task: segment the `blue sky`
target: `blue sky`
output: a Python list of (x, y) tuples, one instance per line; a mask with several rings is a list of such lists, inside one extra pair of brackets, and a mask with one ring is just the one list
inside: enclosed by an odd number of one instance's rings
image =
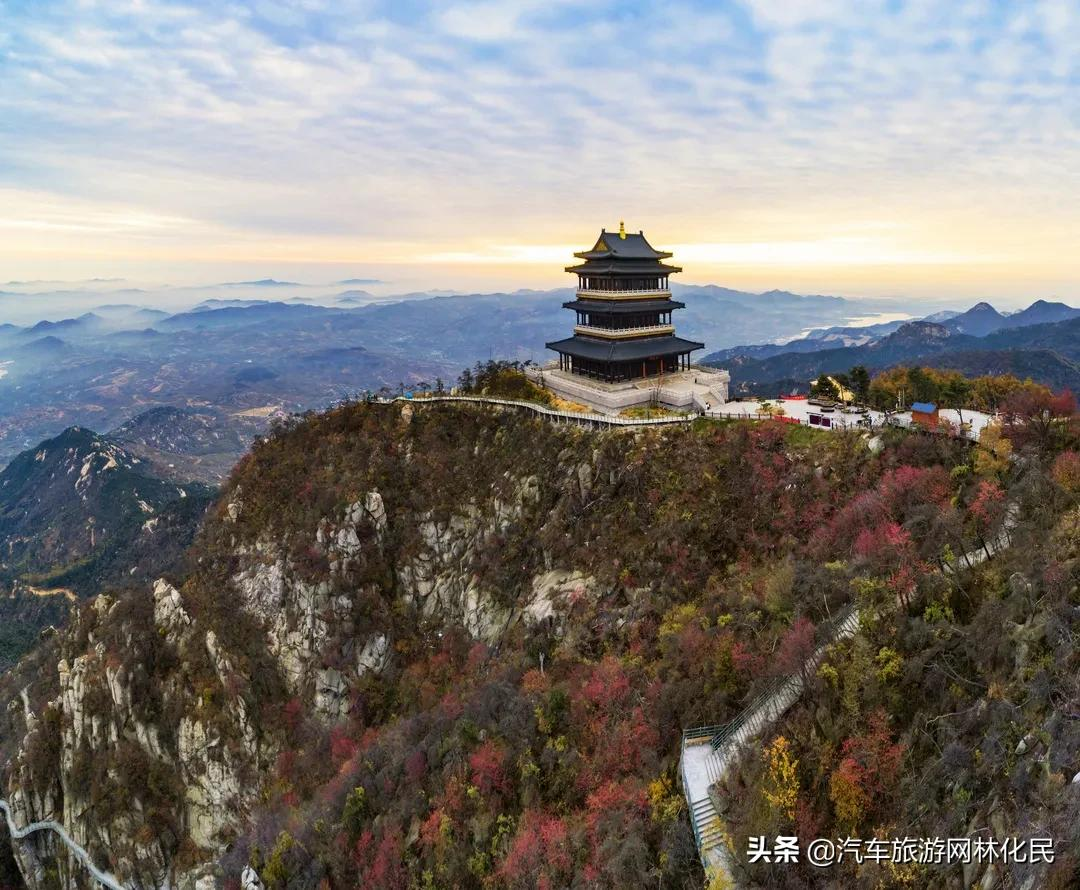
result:
[(879, 294), (1077, 296), (1080, 209), (1080, 9), (1066, 0), (1036, 3), (930, 2), (579, 3), (521, 0), (494, 3), (266, 2), (185, 3), (148, 0), (0, 2), (0, 278), (120, 275), (166, 280), (359, 275), (446, 286), (558, 285), (565, 253), (620, 220), (679, 250), (690, 280)]

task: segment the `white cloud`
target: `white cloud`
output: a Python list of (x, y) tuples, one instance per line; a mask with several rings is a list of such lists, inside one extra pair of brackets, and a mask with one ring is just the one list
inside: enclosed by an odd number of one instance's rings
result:
[(880, 14), (882, 3), (863, 0), (793, 0), (749, 0), (745, 4), (750, 10), (754, 19), (762, 26), (772, 28), (794, 28), (814, 24), (843, 24)]
[[(373, 2), (235, 2), (207, 7), (165, 0), (119, 3), (61, 2), (27, 7), (0, 26), (0, 114), (10, 137), (0, 143), (0, 184), (88, 206), (119, 207), (133, 220), (193, 220), (193, 227), (244, 243), (265, 238), (380, 239), (418, 244), (417, 256), (491, 254), (485, 244), (556, 243), (576, 224), (588, 230), (621, 214), (667, 229), (669, 241), (777, 245), (794, 259), (805, 244), (839, 262), (843, 250), (816, 231), (828, 218), (892, 217), (933, 229), (945, 217), (987, 225), (997, 216), (1052, 220), (1058, 231), (1080, 223), (1062, 196), (1077, 193), (1080, 159), (1076, 81), (1080, 24), (1071, 3), (1051, 2), (998, 11), (979, 3), (912, 2), (895, 9), (878, 4), (757, 2), (745, 7), (690, 3), (651, 8), (606, 2), (570, 5), (525, 1), (453, 4), (406, 17), (389, 5)], [(950, 250), (909, 243), (892, 249), (896, 263), (940, 254), (969, 256), (970, 244)], [(12, 219), (35, 220), (39, 209), (9, 204)], [(457, 238), (481, 245), (456, 250)]]
[(453, 6), (443, 11), (439, 17), (440, 23), (447, 33), (455, 36), (478, 40), (511, 40), (517, 37), (520, 18), (527, 9), (527, 4), (500, 2), (482, 2)]

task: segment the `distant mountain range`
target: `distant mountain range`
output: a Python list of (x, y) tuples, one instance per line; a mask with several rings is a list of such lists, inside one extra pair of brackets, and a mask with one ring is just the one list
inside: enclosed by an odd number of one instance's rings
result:
[[(129, 303), (106, 303), (69, 319), (0, 326), (0, 462), (13, 458), (0, 475), (0, 583), (11, 593), (0, 604), (0, 670), (34, 640), (41, 627), (61, 620), (72, 594), (146, 580), (174, 568), (209, 502), (210, 494), (276, 416), (322, 406), (365, 390), (440, 378), (451, 384), (462, 368), (490, 358), (546, 360), (544, 342), (566, 333), (573, 318), (562, 306), (573, 290), (463, 296), (453, 295), (375, 303), (365, 291), (344, 291), (333, 308), (291, 299), (212, 298), (176, 314)], [(715, 286), (676, 286), (673, 293), (688, 304), (677, 321), (680, 334), (727, 347), (706, 358), (731, 370), (734, 393), (774, 395), (786, 391), (804, 391), (821, 372), (844, 372), (859, 363), (876, 370), (899, 364), (921, 364), (979, 374), (1009, 373), (1080, 391), (1080, 309), (1044, 300), (1008, 315), (983, 302), (963, 312), (942, 311), (917, 321), (893, 319), (856, 327), (848, 320), (868, 315), (866, 306), (842, 298), (775, 291), (753, 294)]]
[[(244, 283), (255, 289), (249, 293), (221, 291), (181, 312), (169, 313), (139, 305), (135, 296), (107, 299), (73, 318), (0, 327), (0, 464), (34, 443), (75, 425), (111, 430), (155, 405), (191, 409), (213, 419), (225, 442), (217, 458), (207, 454), (174, 469), (216, 479), (238, 447), (230, 438), (237, 427), (246, 442), (258, 417), (321, 407), (364, 390), (413, 385), (420, 380), (453, 382), (463, 368), (491, 358), (544, 361), (551, 357), (543, 345), (568, 333), (574, 318), (561, 304), (573, 297), (573, 289), (486, 294), (427, 296), (378, 302), (367, 291), (347, 290), (326, 296), (333, 305), (315, 305), (268, 280)], [(1009, 316), (981, 303), (965, 312), (939, 312), (927, 319), (942, 331), (881, 345), (906, 323), (895, 319), (896, 303), (856, 301), (830, 295), (802, 295), (780, 290), (751, 293), (723, 287), (675, 285), (672, 293), (687, 304), (675, 317), (679, 334), (714, 346), (710, 361), (729, 366), (742, 389), (777, 386), (781, 380), (802, 388), (823, 361), (835, 361), (843, 369), (861, 360), (877, 367), (931, 353), (942, 363), (953, 353), (1009, 349), (1010, 345), (971, 342), (970, 338), (1060, 322), (1078, 311), (1059, 303), (1040, 302)], [(1026, 356), (1022, 363), (1036, 378), (1060, 383), (1074, 380), (1069, 354), (1046, 344), (1030, 346), (1055, 353)], [(968, 356), (979, 367), (1004, 366), (1007, 356)], [(281, 291), (282, 299), (268, 299), (253, 291)], [(853, 319), (873, 321), (877, 312), (880, 323), (855, 326)], [(945, 348), (934, 344), (944, 336), (953, 337)]]
[(942, 322), (943, 326), (955, 333), (981, 337), (1003, 329), (1053, 323), (1070, 319), (1080, 315), (1080, 311), (1062, 303), (1039, 300), (1017, 313), (1006, 315), (999, 312), (991, 305), (985, 302), (980, 302), (968, 310)]
[[(549, 356), (543, 344), (568, 333), (574, 316), (561, 306), (574, 294), (571, 289), (468, 295), (413, 295), (393, 301), (379, 301), (366, 291), (350, 289), (326, 296), (331, 305), (314, 305), (267, 278), (246, 293), (223, 289), (180, 313), (166, 313), (111, 295), (71, 318), (17, 326), (0, 326), (0, 464), (25, 448), (74, 424), (108, 430), (157, 405), (189, 408), (227, 418), (244, 416), (245, 412), (290, 412), (320, 407), (363, 390), (437, 379), (453, 382), (463, 368), (490, 358), (545, 361)], [(754, 294), (716, 286), (675, 286), (674, 293), (688, 303), (677, 320), (682, 334), (718, 346), (795, 336), (811, 327), (840, 324), (880, 307), (824, 295), (803, 296), (782, 291)], [(221, 463), (207, 457), (200, 471), (221, 470)], [(282, 298), (265, 298), (272, 290)]]
[(227, 282), (221, 285), (224, 287), (258, 287), (273, 288), (290, 287), (294, 288), (304, 286), (298, 282), (282, 281), (267, 278), (258, 280), (238, 282)]
[(0, 474), (0, 674), (32, 646), (43, 628), (62, 625), (74, 600), (100, 592), (141, 585), (181, 569), (185, 554), (220, 483), (270, 418), (228, 416), (208, 409), (157, 407), (141, 413), (107, 435), (74, 426), (16, 456)]
[(127, 451), (145, 461), (153, 475), (182, 483), (195, 482), (217, 485), (224, 481), (240, 456), (249, 449), (254, 438), (265, 431), (272, 417), (259, 411), (254, 414), (231, 414), (208, 408), (186, 408), (171, 406), (159, 406), (143, 412), (111, 431), (106, 438), (119, 444)]
[(705, 363), (728, 368), (735, 393), (772, 395), (790, 391), (806, 392), (810, 381), (822, 373), (843, 372), (860, 363), (875, 371), (902, 363), (954, 369), (970, 374), (1012, 373), (1057, 388), (1080, 389), (1080, 310), (1061, 303), (1038, 301), (1020, 312), (1005, 316), (985, 302), (938, 322), (929, 321), (899, 322), (876, 335), (856, 336), (859, 329), (835, 330), (780, 346), (773, 344), (739, 347), (707, 355)]

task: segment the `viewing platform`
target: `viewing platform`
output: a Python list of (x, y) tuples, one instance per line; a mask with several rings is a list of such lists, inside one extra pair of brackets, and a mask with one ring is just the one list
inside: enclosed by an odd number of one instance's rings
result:
[(574, 330), (575, 334), (612, 339), (655, 335), (673, 335), (675, 330), (672, 324), (659, 324), (635, 327), (617, 328), (605, 328), (589, 325), (575, 325)]
[(582, 404), (599, 413), (615, 416), (625, 409), (652, 405), (663, 408), (694, 413), (711, 413), (727, 401), (730, 376), (727, 371), (715, 368), (692, 366), (685, 370), (652, 377), (612, 382), (588, 378), (576, 373), (559, 369), (557, 362), (550, 362), (545, 366), (531, 369), (529, 374), (532, 379), (565, 400)]

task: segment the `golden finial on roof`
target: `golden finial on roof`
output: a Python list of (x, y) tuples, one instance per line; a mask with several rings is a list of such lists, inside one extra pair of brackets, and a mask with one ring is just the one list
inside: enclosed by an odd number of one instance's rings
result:
[(619, 235), (620, 239), (625, 240), (626, 236), (624, 221), (620, 220)]

